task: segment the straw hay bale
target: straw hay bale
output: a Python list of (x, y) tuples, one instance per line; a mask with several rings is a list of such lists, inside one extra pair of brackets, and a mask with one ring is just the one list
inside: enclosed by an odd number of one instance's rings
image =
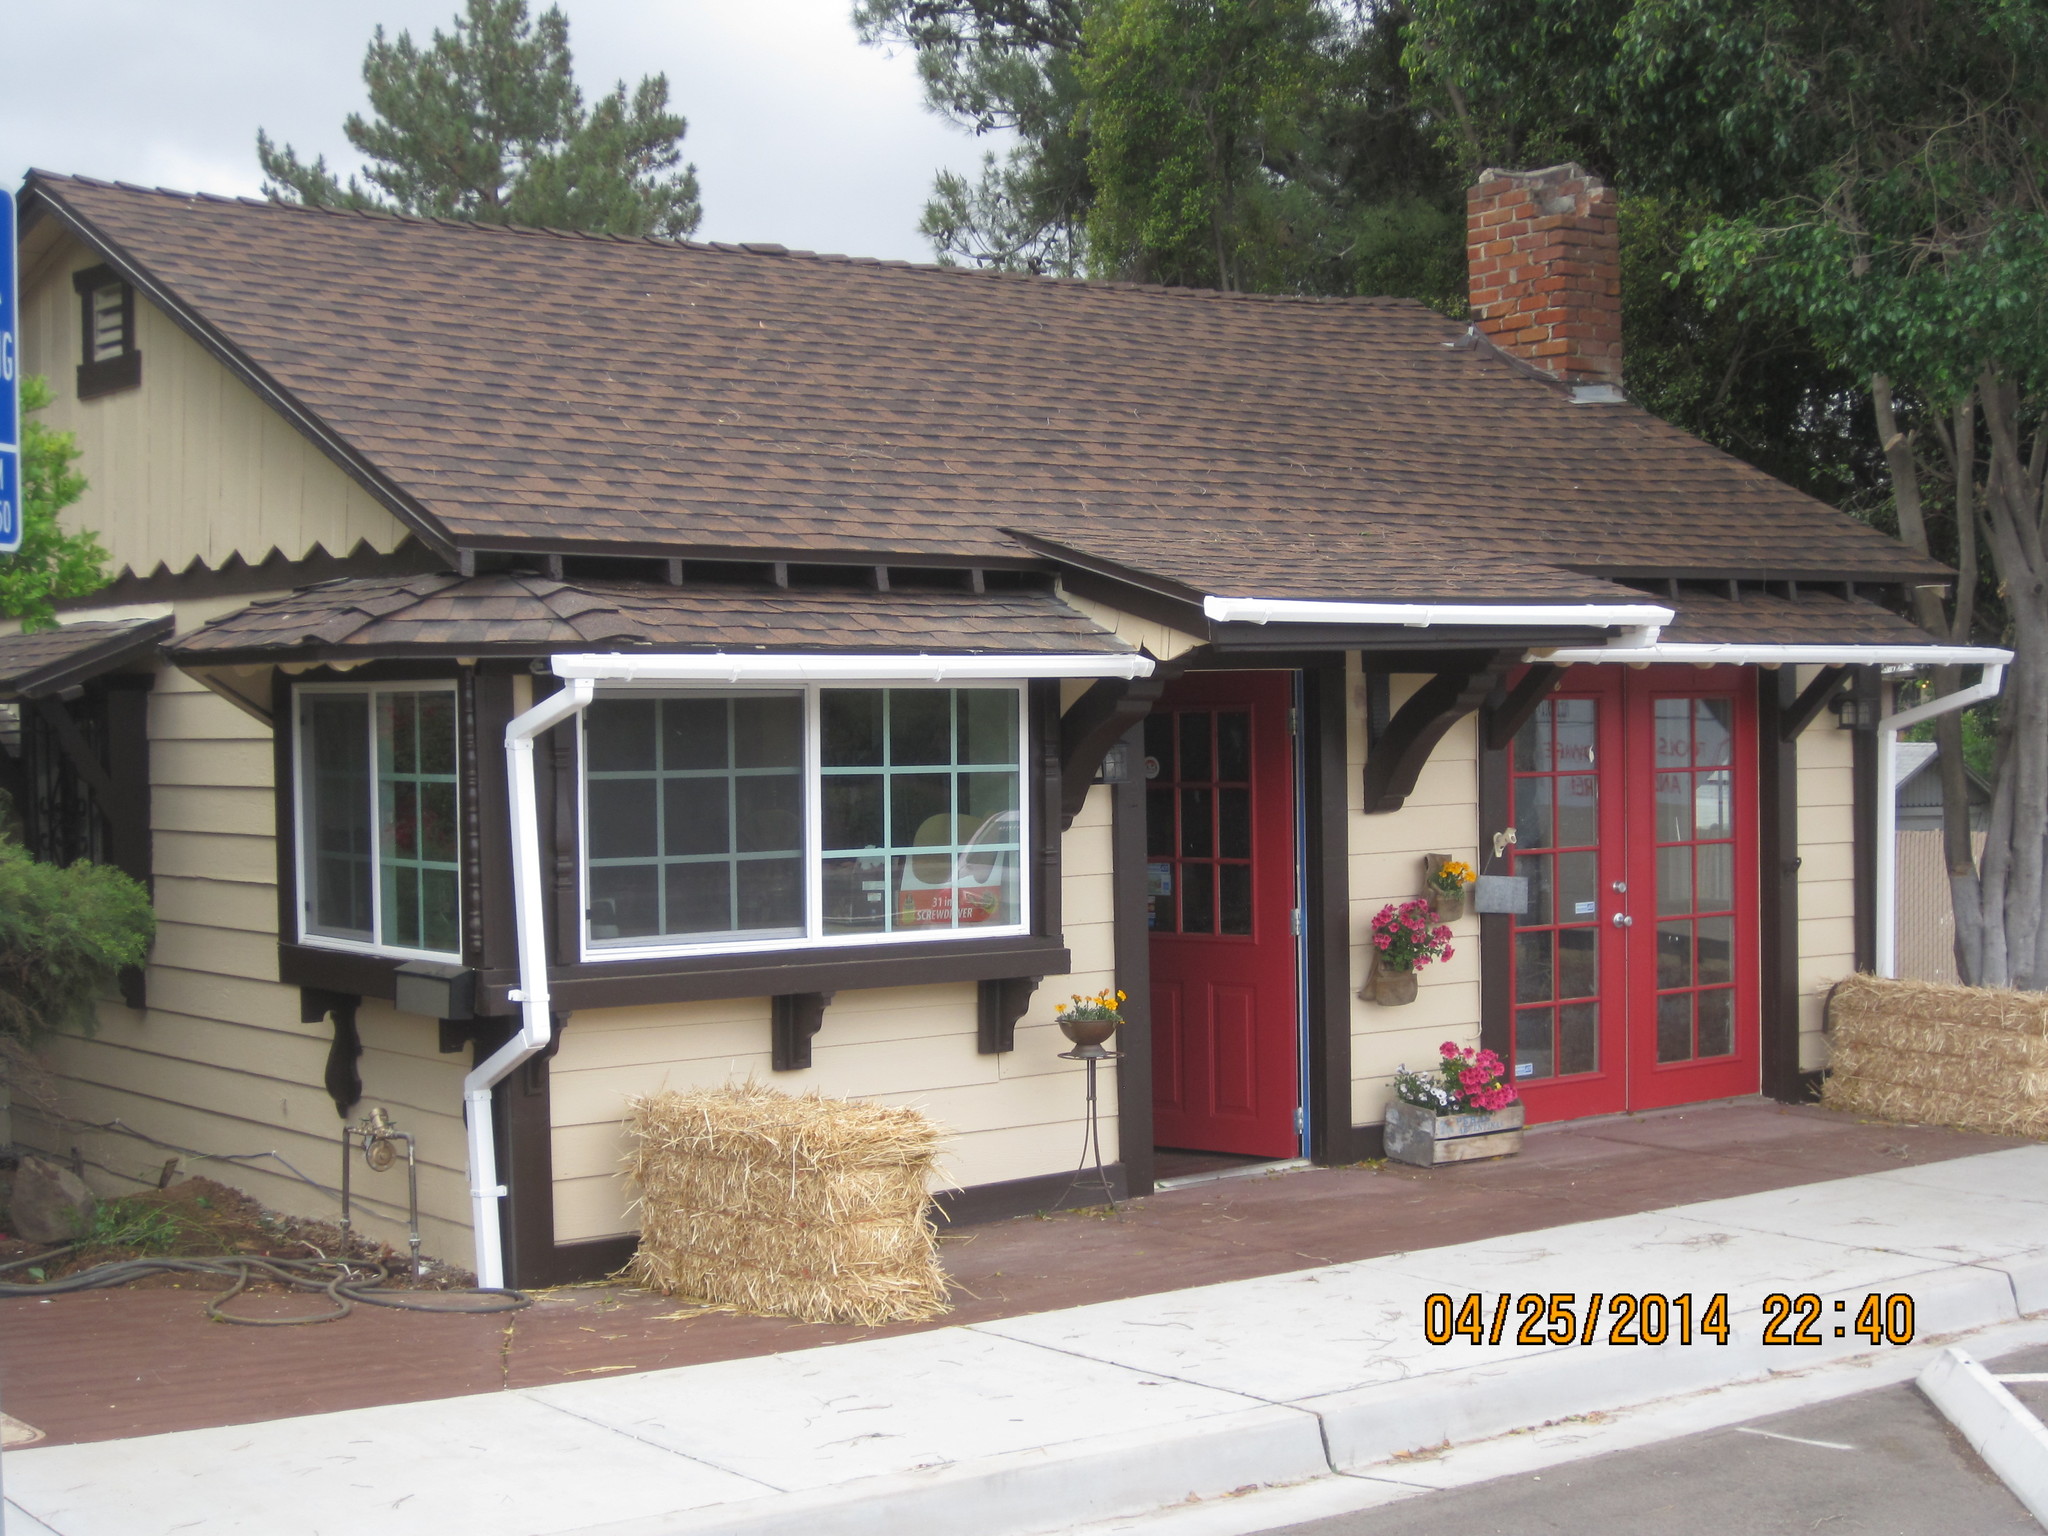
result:
[(915, 1109), (784, 1093), (752, 1081), (742, 1086), (658, 1094), (629, 1100), (626, 1125), (633, 1144), (624, 1166), (639, 1192), (643, 1234), (627, 1272), (631, 1280), (660, 1292), (762, 1314), (867, 1325), (930, 1319), (950, 1310), (926, 1191), (940, 1141), (939, 1127)]
[(1836, 985), (1826, 1007), (1831, 1059), (1822, 1102), (1830, 1107), (1875, 1118), (1950, 1126), (1999, 1134), (2048, 1137), (2048, 995), (1856, 975)]

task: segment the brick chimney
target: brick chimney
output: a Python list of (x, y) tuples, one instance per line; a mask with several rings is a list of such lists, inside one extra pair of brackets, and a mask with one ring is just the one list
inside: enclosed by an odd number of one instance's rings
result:
[(1573, 386), (1621, 386), (1621, 301), (1616, 200), (1612, 188), (1573, 162), (1531, 172), (1488, 169), (1468, 192), (1468, 277), (1471, 318), (1478, 332), (1502, 350)]

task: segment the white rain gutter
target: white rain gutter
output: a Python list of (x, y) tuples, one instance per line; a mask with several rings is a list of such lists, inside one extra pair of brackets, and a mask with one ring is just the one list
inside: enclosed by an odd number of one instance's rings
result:
[(1977, 684), (1882, 718), (1878, 721), (1876, 809), (1877, 831), (1874, 867), (1875, 969), (1879, 977), (1894, 978), (1897, 969), (1896, 836), (1897, 749), (1900, 731), (1915, 724), (1995, 697), (2000, 690), (2005, 664), (2013, 658), (2010, 651), (1985, 651), (2001, 659), (1985, 662), (1983, 676)]
[(1217, 623), (1353, 624), (1426, 628), (1440, 626), (1515, 627), (1567, 625), (1594, 628), (1622, 627), (1628, 632), (1614, 643), (1632, 649), (1654, 644), (1661, 628), (1676, 617), (1672, 608), (1651, 604), (1534, 604), (1512, 605), (1320, 601), (1208, 596), (1203, 601), (1204, 616)]
[(1966, 646), (1916, 645), (1686, 643), (1658, 641), (1646, 645), (1632, 646), (1545, 648), (1528, 652), (1527, 661), (1558, 664), (1667, 663), (1701, 665), (1847, 665), (1854, 664), (1927, 666), (1950, 665), (2001, 665), (2011, 660), (2012, 652), (1995, 648)]
[(552, 1034), (533, 744), (540, 735), (583, 711), (594, 701), (597, 683), (648, 684), (687, 681), (928, 681), (1089, 677), (1135, 679), (1152, 674), (1153, 658), (1135, 653), (1069, 655), (951, 655), (881, 656), (779, 654), (717, 655), (576, 654), (552, 657), (552, 669), (567, 685), (509, 722), (505, 733), (519, 985), (508, 995), (521, 1009), (520, 1031), (465, 1077), (464, 1088), (477, 1284), (490, 1290), (504, 1286), (504, 1268), (499, 1203), (508, 1192), (498, 1178), (492, 1097), (494, 1087), (549, 1044)]

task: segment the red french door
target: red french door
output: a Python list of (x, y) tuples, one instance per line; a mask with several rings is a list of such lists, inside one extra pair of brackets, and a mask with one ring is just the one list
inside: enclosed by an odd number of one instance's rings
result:
[(1702, 1101), (1756, 1091), (1759, 1082), (1754, 713), (1752, 680), (1742, 669), (1578, 667), (1519, 732), (1508, 755), (1510, 823), (1517, 832), (1509, 869), (1530, 879), (1529, 911), (1511, 918), (1511, 1070), (1535, 1121)]
[(1162, 1146), (1273, 1157), (1291, 1157), (1298, 1151), (1299, 1049), (1294, 932), (1294, 775), (1287, 715), (1292, 703), (1291, 674), (1265, 672), (1192, 673), (1170, 685), (1146, 721), (1147, 832), (1155, 1141)]

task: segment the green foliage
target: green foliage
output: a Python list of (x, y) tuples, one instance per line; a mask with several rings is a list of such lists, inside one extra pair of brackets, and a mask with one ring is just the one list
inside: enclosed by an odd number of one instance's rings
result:
[(66, 534), (59, 525), (59, 513), (80, 499), (88, 484), (75, 467), (81, 454), (71, 433), (55, 431), (34, 417), (54, 398), (46, 379), (27, 375), (21, 381), (23, 417), (22, 469), (24, 514), (22, 543), (16, 553), (0, 557), (0, 614), (21, 620), (26, 631), (54, 627), (54, 602), (91, 593), (107, 583), (107, 554), (91, 530)]
[(197, 1229), (179, 1212), (147, 1197), (130, 1196), (99, 1201), (78, 1242), (84, 1248), (116, 1250), (132, 1256), (165, 1255), (181, 1252)]
[(18, 844), (0, 840), (0, 1039), (29, 1046), (57, 1028), (92, 1027), (95, 1001), (111, 988), (120, 970), (143, 962), (155, 933), (155, 917), (142, 884), (115, 868), (82, 861), (63, 867), (34, 861)]
[(344, 187), (318, 157), (309, 163), (259, 130), (257, 143), (267, 196), (321, 207), (378, 208), (425, 216), (677, 239), (693, 233), (701, 217), (695, 167), (679, 166), (686, 119), (669, 110), (666, 76), (644, 76), (630, 94), (623, 81), (588, 110), (572, 76), (567, 19), (554, 7), (529, 20), (525, 0), (468, 0), (450, 35), (437, 30), (423, 49), (404, 31), (393, 42), (377, 27), (362, 66), (373, 117), (352, 114), (343, 124), (348, 141), (370, 161), (363, 185), (352, 177)]

